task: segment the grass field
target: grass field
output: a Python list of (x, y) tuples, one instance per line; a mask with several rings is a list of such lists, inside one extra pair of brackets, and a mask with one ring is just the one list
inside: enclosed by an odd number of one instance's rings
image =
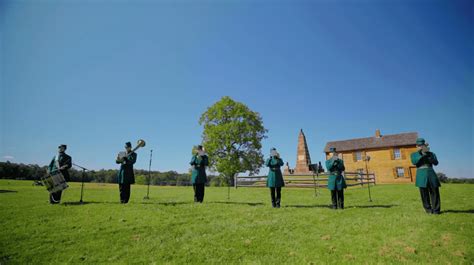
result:
[(355, 188), (346, 190), (346, 209), (337, 211), (327, 208), (330, 198), (327, 190), (322, 190), (320, 196), (315, 197), (312, 189), (283, 189), (282, 209), (271, 209), (268, 189), (254, 188), (231, 189), (231, 199), (227, 200), (227, 188), (207, 188), (205, 202), (201, 205), (192, 203), (192, 187), (151, 187), (151, 200), (142, 200), (147, 191), (145, 186), (133, 185), (131, 202), (127, 205), (118, 204), (118, 185), (86, 184), (85, 197), (86, 204), (78, 205), (80, 185), (75, 183), (64, 193), (62, 205), (48, 205), (47, 200), (48, 195), (44, 187), (33, 187), (31, 181), (0, 180), (0, 264), (77, 263), (222, 263), (302, 264), (315, 263), (403, 263), (474, 264), (474, 185), (459, 184), (443, 185), (441, 192), (443, 214), (437, 216), (425, 214), (421, 206), (418, 190), (412, 185), (379, 185), (372, 188), (373, 203), (368, 202), (366, 188)]

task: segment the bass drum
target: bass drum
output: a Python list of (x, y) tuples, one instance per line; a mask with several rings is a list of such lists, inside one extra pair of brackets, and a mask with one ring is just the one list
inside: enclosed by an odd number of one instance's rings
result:
[(43, 182), (47, 189), (50, 193), (53, 193), (67, 189), (69, 187), (63, 175), (60, 171), (53, 171), (46, 177), (42, 179)]

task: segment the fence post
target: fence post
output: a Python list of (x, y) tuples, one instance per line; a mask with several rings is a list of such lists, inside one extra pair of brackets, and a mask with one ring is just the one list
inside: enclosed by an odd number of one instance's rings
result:
[(369, 202), (372, 202), (371, 194), (370, 185), (370, 176), (371, 175), (367, 174), (368, 186), (369, 198)]

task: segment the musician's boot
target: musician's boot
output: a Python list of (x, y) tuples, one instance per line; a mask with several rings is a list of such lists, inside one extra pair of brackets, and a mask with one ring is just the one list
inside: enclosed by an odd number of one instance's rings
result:
[(193, 184), (194, 197), (194, 201), (195, 203), (198, 202), (198, 193), (196, 184)]
[(343, 195), (344, 191), (343, 190), (339, 190), (341, 191), (338, 191), (338, 208), (340, 209), (344, 209), (344, 193)]
[(272, 207), (275, 208), (276, 208), (276, 203), (275, 192), (275, 188), (270, 187), (272, 188), (270, 188), (271, 193), (271, 197)]
[(333, 209), (337, 209), (337, 191), (335, 190), (331, 190), (331, 197), (332, 203), (331, 208)]
[(281, 187), (277, 187), (279, 188), (276, 188), (276, 207), (279, 208), (280, 208), (281, 196)]

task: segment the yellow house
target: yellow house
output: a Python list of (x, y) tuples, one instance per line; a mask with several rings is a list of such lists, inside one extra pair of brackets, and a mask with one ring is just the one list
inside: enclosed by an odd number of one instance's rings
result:
[(365, 173), (367, 169), (371, 173), (375, 173), (376, 179), (376, 183), (406, 183), (415, 182), (416, 172), (416, 168), (411, 163), (410, 154), (416, 151), (416, 140), (419, 134), (415, 132), (389, 135), (381, 135), (380, 130), (376, 130), (375, 136), (371, 137), (328, 142), (325, 147), (324, 151), (327, 159), (330, 157), (329, 148), (334, 147), (344, 161), (346, 172), (361, 172)]

